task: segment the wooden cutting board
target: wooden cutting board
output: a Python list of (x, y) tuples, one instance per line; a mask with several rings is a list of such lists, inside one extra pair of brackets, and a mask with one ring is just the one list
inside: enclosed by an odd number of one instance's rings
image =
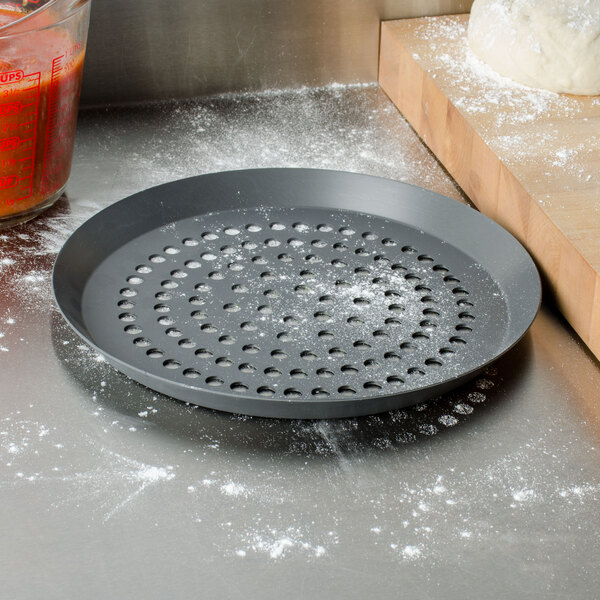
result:
[(514, 234), (528, 249), (534, 258), (550, 291), (562, 312), (596, 357), (600, 359), (600, 98), (560, 95), (524, 87), (500, 77), (473, 56), (466, 43), (467, 15), (382, 22), (379, 84), (478, 208)]

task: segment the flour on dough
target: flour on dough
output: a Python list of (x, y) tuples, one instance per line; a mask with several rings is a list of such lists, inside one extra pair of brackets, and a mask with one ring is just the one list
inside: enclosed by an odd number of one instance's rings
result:
[(475, 0), (471, 10), (468, 32), (469, 45), (475, 54), (500, 74), (523, 84), (556, 92), (590, 95), (600, 94), (600, 0)]

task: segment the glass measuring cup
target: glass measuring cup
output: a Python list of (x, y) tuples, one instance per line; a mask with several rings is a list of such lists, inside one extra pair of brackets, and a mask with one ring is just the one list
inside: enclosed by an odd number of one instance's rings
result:
[(70, 173), (89, 18), (90, 0), (26, 0), (12, 1), (0, 0), (0, 229), (31, 219), (50, 206), (60, 197), (65, 187)]

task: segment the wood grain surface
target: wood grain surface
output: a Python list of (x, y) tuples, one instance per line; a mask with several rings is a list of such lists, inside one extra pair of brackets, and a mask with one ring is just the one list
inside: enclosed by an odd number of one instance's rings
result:
[(561, 95), (520, 86), (498, 76), (471, 54), (466, 41), (467, 15), (382, 22), (379, 77), (380, 85), (477, 207), (515, 235), (530, 251), (561, 311), (596, 357), (600, 359), (600, 97), (589, 97)]

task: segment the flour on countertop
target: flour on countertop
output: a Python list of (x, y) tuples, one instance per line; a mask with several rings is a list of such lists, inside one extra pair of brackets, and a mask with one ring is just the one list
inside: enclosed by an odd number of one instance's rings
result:
[[(114, 127), (105, 127), (105, 115), (82, 114), (78, 143), (85, 161), (76, 154), (68, 196), (34, 222), (0, 233), (0, 369), (16, 374), (11, 395), (0, 390), (0, 492), (14, 503), (24, 496), (44, 512), (37, 527), (42, 534), (46, 522), (63, 524), (66, 518), (81, 518), (90, 529), (113, 528), (130, 535), (136, 526), (176, 529), (210, 554), (236, 561), (336, 561), (358, 543), (365, 554), (394, 566), (445, 563), (462, 550), (473, 553), (505, 539), (497, 514), (508, 511), (513, 525), (527, 531), (536, 510), (538, 520), (555, 522), (596, 506), (600, 479), (574, 468), (571, 446), (586, 444), (576, 437), (556, 448), (552, 427), (528, 420), (520, 398), (509, 403), (504, 369), (493, 367), (468, 385), (431, 403), (372, 417), (318, 422), (263, 420), (240, 415), (224, 415), (173, 401), (120, 375), (67, 327), (53, 305), (50, 273), (55, 255), (71, 232), (88, 217), (126, 195), (169, 180), (227, 168), (300, 166), (362, 171), (430, 187), (457, 198), (459, 193), (427, 150), (414, 142), (414, 135), (383, 94), (373, 87), (334, 88), (227, 97), (133, 109), (114, 109)], [(505, 425), (504, 417), (522, 429), (522, 439), (506, 441), (492, 429)], [(78, 178), (77, 172), (95, 168), (101, 164), (99, 179)], [(110, 164), (110, 149), (123, 145), (123, 161)], [(144, 140), (129, 134), (144, 123)], [(34, 357), (36, 373), (22, 369)], [(166, 139), (163, 126), (177, 135)], [(551, 466), (539, 457), (553, 455)], [(498, 443), (487, 456), (491, 439)], [(597, 459), (596, 448), (584, 450)], [(485, 459), (476, 449), (487, 448)], [(148, 127), (160, 118), (161, 127)]]

